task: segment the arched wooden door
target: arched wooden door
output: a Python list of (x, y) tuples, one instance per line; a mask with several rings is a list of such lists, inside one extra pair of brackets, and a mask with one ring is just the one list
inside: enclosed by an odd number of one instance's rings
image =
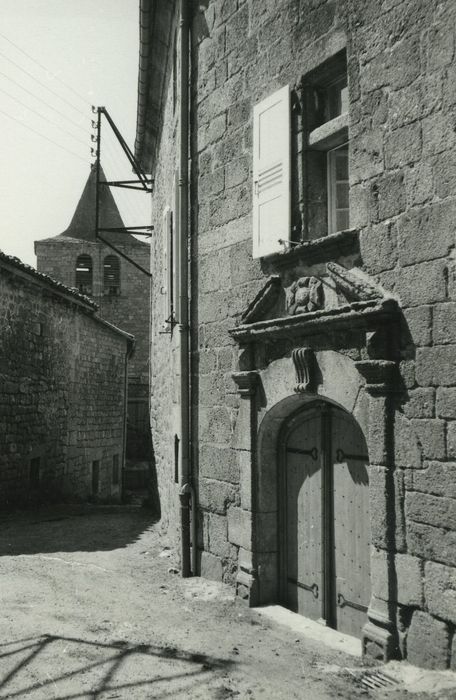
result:
[(283, 602), (290, 608), (305, 616), (321, 621), (341, 631), (359, 637), (364, 624), (370, 596), (370, 532), (367, 446), (362, 431), (351, 415), (329, 404), (317, 402), (293, 418), (285, 434), (283, 467), (281, 471), (281, 587)]

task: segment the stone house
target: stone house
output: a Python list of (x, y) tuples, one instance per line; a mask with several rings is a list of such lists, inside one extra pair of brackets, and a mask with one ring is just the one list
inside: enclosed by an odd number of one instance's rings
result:
[(182, 571), (228, 581), (251, 606), (274, 602), (362, 639), (363, 652), (379, 658), (399, 657), (435, 668), (456, 667), (456, 288), (455, 284), (456, 156), (455, 118), (456, 88), (455, 35), (456, 5), (435, 0), (274, 0), (206, 0), (200, 3), (141, 0), (139, 87), (136, 154), (156, 183), (152, 197), (154, 233), (152, 246), (151, 419), (163, 521), (181, 547)]
[(126, 437), (125, 415), (126, 411), (128, 362), (134, 348), (134, 338), (98, 317), (92, 300), (11, 257), (0, 252), (0, 372), (2, 388), (0, 400), (0, 501), (3, 507), (21, 506), (42, 501), (84, 501), (119, 502), (122, 495), (121, 475), (124, 461)]
[[(128, 234), (120, 233), (107, 233), (102, 235), (117, 248), (120, 254), (95, 238), (96, 167), (92, 167), (87, 181), (68, 228), (61, 234), (34, 242), (37, 259), (37, 269), (68, 286), (75, 288), (95, 301), (101, 317), (132, 334), (136, 342), (135, 352), (129, 363), (128, 376), (128, 411), (127, 456), (123, 478), (126, 491), (141, 491), (146, 489), (153, 476), (152, 466), (153, 458), (150, 434), (148, 401), (149, 397), (149, 278), (122, 256), (126, 256), (145, 269), (149, 269), (150, 245)], [(100, 190), (99, 208), (100, 214), (100, 225), (106, 227), (125, 227), (109, 186)], [(101, 167), (99, 180), (107, 182)]]

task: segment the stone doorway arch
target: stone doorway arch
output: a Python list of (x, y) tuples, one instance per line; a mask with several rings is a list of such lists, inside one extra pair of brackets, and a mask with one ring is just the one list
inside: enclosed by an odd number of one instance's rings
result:
[[(250, 545), (240, 550), (237, 580), (237, 593), (252, 605), (276, 603), (280, 601), (280, 554), (278, 524), (279, 510), (277, 475), (277, 467), (280, 457), (280, 431), (291, 416), (316, 400), (322, 400), (347, 412), (360, 426), (366, 438), (369, 456), (369, 475), (372, 518), (371, 525), (375, 533), (387, 525), (390, 511), (394, 506), (388, 496), (388, 481), (393, 465), (389, 465), (389, 440), (391, 436), (389, 394), (394, 375), (395, 362), (383, 360), (354, 361), (346, 354), (331, 350), (321, 350), (314, 353), (315, 364), (319, 371), (318, 385), (311, 391), (306, 389), (299, 391), (290, 357), (283, 357), (273, 361), (262, 369), (237, 372), (233, 376), (242, 398), (236, 431), (236, 448), (240, 451), (241, 479), (248, 487), (241, 490), (241, 508), (244, 526), (249, 532)], [(382, 570), (376, 565), (376, 576), (381, 575), (390, 594), (385, 601), (372, 596), (369, 603), (368, 620), (362, 632), (363, 652), (385, 659), (395, 656), (397, 645), (394, 597), (395, 574), (394, 569), (394, 556), (387, 555), (382, 561)], [(387, 547), (388, 532), (383, 533)]]

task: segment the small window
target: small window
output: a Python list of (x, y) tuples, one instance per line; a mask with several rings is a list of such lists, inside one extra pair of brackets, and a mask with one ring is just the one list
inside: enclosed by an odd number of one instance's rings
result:
[(92, 258), (88, 255), (81, 255), (77, 258), (76, 267), (76, 286), (80, 293), (90, 295), (93, 293), (93, 271)]
[(109, 296), (118, 296), (120, 293), (120, 262), (118, 257), (113, 255), (107, 255), (104, 260), (104, 295)]
[(119, 471), (119, 455), (117, 454), (113, 456), (112, 473), (112, 484), (115, 486), (119, 485), (120, 476)]
[(328, 223), (329, 233), (345, 230), (349, 228), (349, 177), (348, 154), (348, 144), (344, 144), (327, 152), (328, 194)]
[(92, 463), (92, 495), (94, 496), (98, 495), (99, 491), (99, 460), (94, 460)]
[(37, 488), (40, 483), (40, 479), (41, 461), (40, 457), (35, 457), (30, 460), (30, 468), (29, 475), (30, 483), (32, 487)]
[(346, 75), (338, 79), (331, 84), (327, 86), (325, 98), (325, 112), (326, 122), (339, 116), (348, 111), (348, 95), (347, 78)]

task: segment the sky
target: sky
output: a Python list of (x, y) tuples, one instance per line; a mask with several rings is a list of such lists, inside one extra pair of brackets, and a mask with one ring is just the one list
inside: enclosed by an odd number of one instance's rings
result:
[[(36, 267), (33, 241), (58, 235), (68, 227), (94, 159), (91, 155), (92, 118), (91, 105), (106, 107), (128, 144), (133, 150), (136, 124), (137, 85), (139, 47), (139, 0), (0, 0), (2, 21), (0, 25), (0, 122), (1, 144), (0, 189), (0, 249)], [(131, 169), (105, 121), (102, 126), (101, 162), (108, 179), (132, 179)], [(126, 225), (138, 226), (150, 223), (150, 198), (146, 193), (112, 189)]]

